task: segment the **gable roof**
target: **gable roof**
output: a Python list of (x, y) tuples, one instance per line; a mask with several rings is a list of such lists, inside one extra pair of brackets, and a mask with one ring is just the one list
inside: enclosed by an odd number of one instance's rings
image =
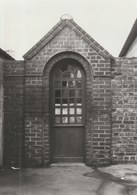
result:
[(113, 58), (113, 56), (98, 43), (89, 35), (77, 24), (74, 22), (72, 17), (67, 15), (67, 17), (61, 17), (61, 19), (46, 35), (38, 42), (26, 53), (24, 54), (23, 58), (26, 60), (28, 60), (35, 56), (37, 53), (38, 52), (51, 40), (65, 27), (67, 26), (69, 27), (78, 35), (86, 42), (98, 53), (104, 58), (106, 59)]
[(10, 56), (10, 55), (0, 48), (0, 58), (2, 58), (4, 60), (14, 60), (14, 58)]
[(121, 57), (125, 56), (129, 48), (130, 47), (137, 36), (137, 19), (136, 19), (128, 36), (126, 42), (125, 42), (123, 47), (119, 55), (119, 57)]

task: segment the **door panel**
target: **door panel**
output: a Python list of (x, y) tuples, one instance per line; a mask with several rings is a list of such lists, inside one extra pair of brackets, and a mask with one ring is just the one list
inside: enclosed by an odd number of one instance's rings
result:
[(54, 162), (63, 161), (83, 161), (83, 152), (84, 154), (83, 147), (83, 127), (76, 127), (72, 126), (74, 127), (54, 127), (53, 129), (54, 133), (53, 131), (54, 136), (53, 141), (54, 142), (53, 147), (53, 160)]

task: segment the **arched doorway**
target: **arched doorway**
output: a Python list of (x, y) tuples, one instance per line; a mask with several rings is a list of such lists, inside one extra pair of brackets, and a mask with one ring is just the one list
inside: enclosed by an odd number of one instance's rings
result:
[(79, 62), (73, 59), (66, 58), (55, 63), (51, 71), (50, 76), (50, 117), (51, 139), (51, 158), (52, 162), (83, 162), (85, 157), (85, 108), (86, 102), (85, 104), (86, 98), (86, 75), (84, 70)]

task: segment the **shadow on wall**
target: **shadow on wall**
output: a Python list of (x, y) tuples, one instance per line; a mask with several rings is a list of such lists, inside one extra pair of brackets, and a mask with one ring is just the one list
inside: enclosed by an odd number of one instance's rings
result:
[(3, 135), (2, 131), (3, 127), (3, 76), (2, 65), (2, 61), (0, 61), (0, 167), (2, 165), (3, 159), (3, 140), (2, 142), (3, 138), (2, 140)]

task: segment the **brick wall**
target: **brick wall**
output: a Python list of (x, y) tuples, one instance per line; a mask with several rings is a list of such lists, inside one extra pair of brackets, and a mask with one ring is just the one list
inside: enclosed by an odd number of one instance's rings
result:
[(112, 101), (113, 105), (112, 110), (112, 162), (115, 163), (136, 163), (137, 161), (137, 58), (126, 59), (118, 58), (120, 59), (115, 59), (112, 66), (113, 66), (112, 72), (113, 74), (112, 85)]
[[(24, 109), (25, 115), (25, 165), (28, 166), (42, 165), (43, 163), (43, 110), (42, 105), (43, 107), (42, 101), (43, 103), (42, 94), (42, 76), (38, 75), (38, 74), (37, 70), (35, 74), (34, 69), (33, 72), (28, 72), (28, 70), (26, 67), (25, 80), (25, 95), (24, 93), (25, 99), (25, 111)], [(29, 68), (30, 63), (26, 62), (26, 66)], [(32, 64), (32, 67), (36, 65)]]
[(3, 161), (3, 62), (4, 61), (0, 60), (0, 167), (2, 165)]
[[(52, 40), (30, 60), (26, 61), (26, 65), (25, 72), (26, 77), (25, 102), (28, 101), (29, 106), (25, 106), (26, 133), (27, 137), (26, 144), (25, 148), (27, 156), (27, 161), (31, 163), (32, 161), (36, 163), (38, 162), (42, 162), (42, 157), (44, 163), (50, 162), (50, 154), (49, 135), (50, 131), (49, 122), (49, 89), (50, 71), (56, 62), (63, 58), (68, 57), (72, 58), (77, 60), (83, 65), (87, 75), (87, 81), (86, 85), (87, 91), (87, 105), (86, 122), (87, 120), (86, 129), (86, 164), (110, 164), (110, 146), (111, 124), (110, 110), (111, 98), (111, 87), (110, 60), (106, 60), (100, 55), (80, 37), (72, 30), (68, 27), (65, 27), (62, 31), (55, 36), (53, 40)], [(43, 135), (39, 126), (39, 125), (40, 120), (42, 122), (43, 128)], [(35, 123), (35, 133), (32, 129)], [(37, 139), (39, 140), (39, 144), (37, 144)], [(39, 153), (42, 153), (41, 158)], [(43, 95), (42, 92), (42, 86), (43, 88)], [(43, 96), (43, 103), (42, 100), (42, 94)], [(42, 84), (42, 78), (43, 80), (43, 86)], [(26, 91), (30, 91), (30, 94)], [(30, 141), (33, 140), (33, 143)]]
[[(111, 158), (110, 153), (111, 147), (110, 149), (111, 143), (111, 82), (110, 77), (96, 77), (93, 82), (93, 128), (93, 134), (91, 135), (93, 142), (93, 146), (92, 150), (93, 154), (92, 159), (92, 164), (97, 165), (106, 165), (110, 164)], [(107, 65), (109, 64), (104, 64), (104, 66)]]
[(83, 67), (85, 71), (87, 79), (86, 80), (86, 91), (87, 89), (86, 98), (86, 124), (85, 128), (86, 132), (86, 158), (85, 163), (91, 165), (106, 165), (110, 164), (111, 130), (111, 74), (110, 59), (104, 59), (101, 54), (99, 54), (94, 49), (69, 27), (66, 27), (60, 32), (39, 51), (36, 54), (33, 58), (29, 60), (12, 62), (6, 61), (4, 64), (4, 109), (5, 107), (4, 116), (4, 164), (18, 164), (24, 160), (25, 166), (40, 166), (49, 163), (51, 154), (50, 137), (51, 130), (50, 127), (49, 93), (50, 89), (49, 85), (50, 83), (50, 71), (58, 61), (64, 58), (71, 58), (77, 60)]
[(22, 61), (4, 61), (3, 65), (4, 79), (4, 131), (4, 165), (20, 166), (23, 161), (22, 162), (23, 146), (22, 148), (23, 143), (23, 139), (24, 117), (24, 88), (24, 62)]
[(72, 21), (70, 27), (63, 23), (58, 30), (58, 34), (54, 33), (44, 42), (43, 40), (35, 46), (35, 52), (29, 53), (27, 61), (3, 61), (4, 87), (4, 164), (18, 166), (22, 165), (31, 167), (38, 166), (42, 166), (51, 162), (51, 147), (50, 138), (51, 134), (50, 121), (50, 74), (56, 63), (65, 58), (70, 58), (80, 63), (84, 70), (86, 77), (86, 110), (85, 114), (86, 122), (85, 128), (86, 134), (85, 147), (85, 163), (89, 165), (109, 165), (115, 163), (126, 163), (130, 162), (135, 163), (137, 162), (137, 105), (137, 58), (128, 59), (120, 58), (114, 59), (106, 58), (107, 52), (79, 27)]

